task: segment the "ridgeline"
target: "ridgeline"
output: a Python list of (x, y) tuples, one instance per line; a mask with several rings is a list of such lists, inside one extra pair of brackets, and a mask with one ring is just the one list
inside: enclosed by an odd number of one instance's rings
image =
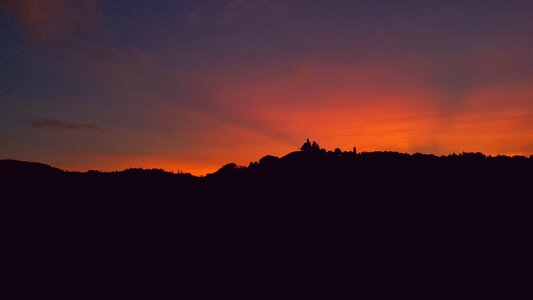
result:
[(67, 172), (41, 164), (6, 160), (0, 161), (0, 172), (6, 209), (10, 216), (9, 239), (23, 257), (21, 269), (41, 266), (39, 270), (55, 270), (62, 274), (110, 276), (110, 268), (126, 277), (135, 270), (155, 272), (171, 268), (192, 282), (207, 275), (252, 285), (256, 277), (262, 280), (272, 275), (301, 284), (315, 280), (344, 280), (340, 273), (350, 270), (371, 284), (383, 283), (404, 285), (413, 280), (422, 285), (454, 275), (459, 280), (482, 281), (496, 272), (505, 272), (509, 265), (518, 264), (527, 253), (526, 246), (531, 227), (531, 184), (533, 177), (533, 157), (488, 157), (480, 153), (466, 153), (443, 156), (386, 152), (327, 151), (308, 141), (297, 151), (282, 157), (266, 156), (246, 167), (229, 164), (204, 177), (153, 170), (131, 169), (118, 172)]

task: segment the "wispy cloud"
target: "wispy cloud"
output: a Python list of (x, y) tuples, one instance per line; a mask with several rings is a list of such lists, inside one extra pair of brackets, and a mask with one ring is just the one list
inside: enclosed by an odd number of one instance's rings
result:
[(99, 10), (96, 0), (81, 0), (77, 1), (61, 0), (6, 0), (0, 4), (0, 9), (4, 9), (13, 13), (17, 17), (24, 28), (27, 32), (37, 39), (43, 42), (49, 42), (56, 40), (69, 33), (86, 30), (95, 24), (99, 19)]
[(59, 120), (51, 119), (44, 120), (37, 120), (30, 123), (30, 126), (37, 129), (46, 130), (71, 130), (75, 131), (84, 130), (98, 131), (102, 131), (104, 130), (100, 127), (94, 124), (82, 123), (68, 122)]
[[(97, 0), (0, 0), (0, 11), (6, 11), (14, 15), (26, 35), (28, 35), (36, 43), (46, 46), (46, 50), (56, 54), (64, 59), (65, 64), (57, 63), (58, 70), (68, 73), (73, 64), (77, 66), (76, 72), (88, 74), (92, 78), (91, 82), (96, 85), (113, 83), (116, 87), (127, 88), (134, 86), (146, 86), (153, 83), (152, 77), (145, 74), (151, 68), (154, 59), (151, 53), (137, 47), (132, 48), (122, 45), (108, 34), (109, 31), (104, 20), (101, 1)], [(202, 17), (192, 15), (190, 20), (196, 22)]]

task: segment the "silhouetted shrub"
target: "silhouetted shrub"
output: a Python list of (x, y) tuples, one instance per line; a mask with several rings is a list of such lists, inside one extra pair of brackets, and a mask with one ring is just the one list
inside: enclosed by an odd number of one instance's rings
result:
[(274, 156), (268, 155), (259, 160), (259, 164), (264, 165), (271, 165), (279, 161), (279, 158)]
[(300, 150), (305, 152), (310, 151), (312, 150), (312, 146), (310, 141), (309, 138), (308, 138), (305, 143), (301, 146)]

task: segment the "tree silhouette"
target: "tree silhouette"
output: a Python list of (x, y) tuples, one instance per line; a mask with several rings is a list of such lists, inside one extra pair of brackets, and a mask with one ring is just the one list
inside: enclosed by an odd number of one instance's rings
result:
[(301, 151), (306, 152), (320, 152), (321, 150), (319, 144), (315, 141), (311, 142), (309, 141), (311, 140), (307, 139), (300, 149)]
[(315, 141), (313, 141), (312, 144), (311, 148), (313, 152), (314, 151), (319, 151), (320, 149), (320, 148), (317, 142)]
[(308, 137), (306, 141), (301, 147), (300, 150), (305, 152), (310, 151), (312, 150), (312, 146), (310, 141)]

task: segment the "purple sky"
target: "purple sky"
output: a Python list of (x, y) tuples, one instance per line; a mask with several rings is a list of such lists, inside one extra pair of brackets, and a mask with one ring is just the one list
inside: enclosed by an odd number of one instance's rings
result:
[(327, 148), (404, 151), (443, 154), (465, 151), (480, 151), (490, 154), (533, 154), (533, 1), (520, 0), (418, 1), (309, 1), (241, 0), (193, 1), (3, 0), (0, 6), (0, 157), (44, 162), (64, 169), (75, 170), (99, 169), (110, 170), (132, 167), (155, 167), (205, 174), (228, 162), (246, 164), (267, 154), (282, 155), (299, 147), (308, 136)]

